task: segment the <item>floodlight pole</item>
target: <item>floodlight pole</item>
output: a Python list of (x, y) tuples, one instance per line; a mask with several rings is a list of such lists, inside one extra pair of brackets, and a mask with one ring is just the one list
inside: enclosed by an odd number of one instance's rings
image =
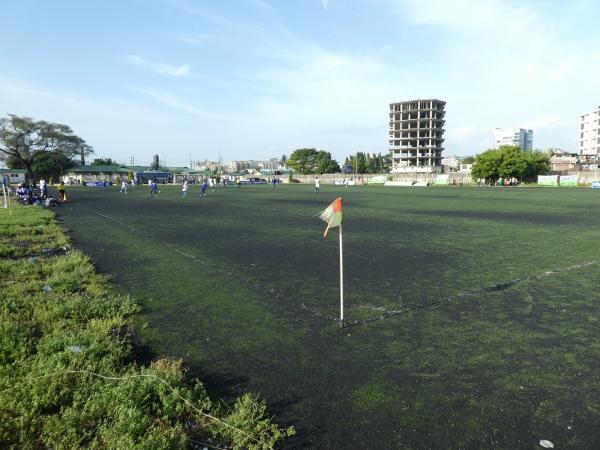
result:
[(340, 263), (340, 327), (343, 327), (344, 313), (344, 294), (343, 271), (343, 237), (342, 224), (340, 224), (339, 229), (339, 241)]

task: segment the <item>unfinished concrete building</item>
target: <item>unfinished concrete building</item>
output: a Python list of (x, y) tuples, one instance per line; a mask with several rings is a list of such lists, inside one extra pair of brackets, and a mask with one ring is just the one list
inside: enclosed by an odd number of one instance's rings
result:
[(435, 99), (421, 99), (390, 104), (389, 116), (390, 120), (389, 143), (391, 158), (391, 171), (396, 173), (411, 172), (442, 172), (442, 160), (445, 107), (446, 102)]

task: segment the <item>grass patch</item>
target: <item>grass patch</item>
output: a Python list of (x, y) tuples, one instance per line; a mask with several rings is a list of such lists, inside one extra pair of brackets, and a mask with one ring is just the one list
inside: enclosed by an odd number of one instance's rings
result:
[(15, 205), (12, 212), (0, 209), (0, 445), (4, 448), (134, 448), (185, 449), (195, 442), (207, 442), (239, 448), (268, 449), (292, 433), (294, 429), (282, 430), (267, 417), (265, 404), (252, 395), (243, 395), (229, 406), (211, 401), (202, 383), (190, 376), (181, 359), (163, 358), (146, 365), (136, 363), (137, 343), (132, 320), (141, 310), (131, 297), (115, 293), (104, 276), (96, 274), (90, 260), (79, 251), (71, 249), (69, 241), (48, 211), (40, 208)]

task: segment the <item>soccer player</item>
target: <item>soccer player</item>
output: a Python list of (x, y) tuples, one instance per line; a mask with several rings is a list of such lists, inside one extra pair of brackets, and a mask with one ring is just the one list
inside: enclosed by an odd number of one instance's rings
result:
[(40, 194), (41, 198), (45, 200), (48, 197), (47, 186), (46, 182), (44, 178), (41, 178), (40, 181)]
[(315, 192), (319, 192), (320, 190), (320, 181), (318, 177), (316, 177), (315, 180)]
[(188, 182), (186, 178), (183, 182), (181, 193), (182, 198), (187, 198)]
[(128, 188), (128, 184), (126, 180), (123, 180), (121, 184), (120, 193), (124, 193), (127, 194)]
[(205, 178), (202, 185), (200, 197), (205, 197), (206, 195), (206, 191), (208, 183), (206, 178)]
[(277, 181), (276, 177), (273, 177), (272, 180), (273, 188), (275, 189), (277, 182)]
[(151, 197), (156, 197), (157, 195), (157, 185), (155, 181), (153, 180), (149, 180), (150, 193)]

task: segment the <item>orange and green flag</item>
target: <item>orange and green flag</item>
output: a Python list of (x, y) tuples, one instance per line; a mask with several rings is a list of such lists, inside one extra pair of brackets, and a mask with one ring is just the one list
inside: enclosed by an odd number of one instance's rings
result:
[(339, 197), (331, 203), (319, 216), (323, 220), (327, 223), (327, 227), (324, 233), (325, 238), (330, 228), (339, 227), (342, 223), (342, 201), (341, 197)]

